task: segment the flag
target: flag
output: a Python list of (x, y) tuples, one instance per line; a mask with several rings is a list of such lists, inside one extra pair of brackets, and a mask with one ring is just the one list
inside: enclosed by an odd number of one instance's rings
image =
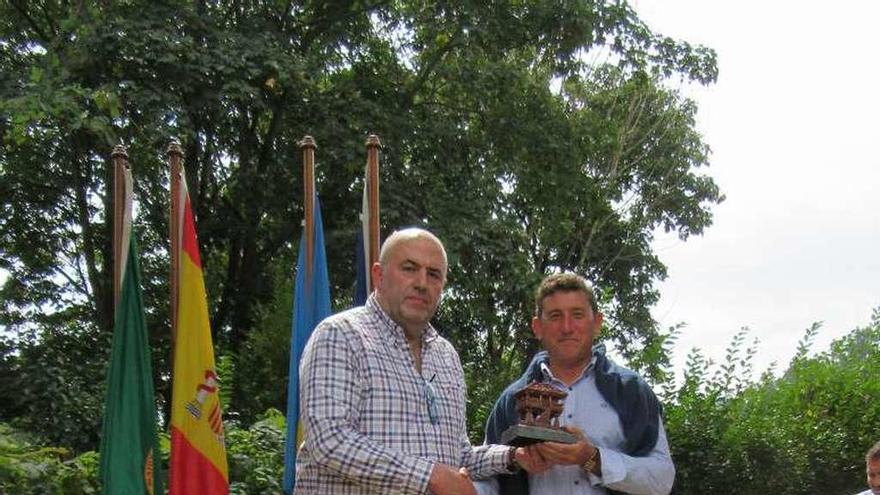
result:
[(361, 227), (357, 232), (356, 241), (356, 281), (355, 292), (353, 300), (354, 306), (361, 306), (365, 304), (370, 292), (370, 232), (369, 221), (370, 217), (369, 200), (369, 173), (367, 172), (365, 176), (362, 204), (362, 211), (360, 215)]
[(314, 209), (314, 233), (310, 277), (307, 272), (306, 247), (306, 233), (304, 228), (301, 237), (296, 271), (289, 371), (287, 410), (287, 433), (285, 447), (285, 459), (283, 483), (284, 493), (292, 494), (295, 480), (296, 451), (302, 440), (302, 426), (299, 421), (300, 406), (299, 401), (299, 366), (303, 350), (312, 332), (319, 322), (331, 314), (329, 286), (320, 203), (316, 195)]
[(171, 425), (170, 495), (198, 494), (207, 495), (228, 493), (228, 470), (216, 371), (203, 274), (191, 205), (185, 182), (181, 180), (182, 222), (177, 325), (174, 354)]
[(366, 261), (364, 249), (365, 245), (363, 232), (359, 230), (356, 236), (356, 280), (355, 291), (353, 301), (353, 306), (361, 306), (365, 305), (369, 293), (368, 288), (368, 280), (366, 266)]
[(100, 451), (100, 477), (105, 494), (138, 494), (160, 495), (164, 493), (161, 480), (160, 469), (161, 462), (156, 431), (156, 412), (148, 337), (140, 285), (140, 275), (136, 244), (133, 236), (129, 236), (118, 303), (116, 308)]

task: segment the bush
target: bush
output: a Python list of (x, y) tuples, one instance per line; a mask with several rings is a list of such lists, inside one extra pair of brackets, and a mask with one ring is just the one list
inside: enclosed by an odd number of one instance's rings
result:
[(225, 431), (230, 480), (230, 495), (261, 495), (282, 494), (282, 479), (284, 458), (285, 426), (285, 416), (277, 409), (270, 409), (248, 429), (239, 428), (235, 422), (227, 422)]
[[(99, 453), (92, 451), (73, 457), (69, 449), (61, 447), (38, 447), (27, 434), (17, 430), (4, 423), (0, 423), (0, 493), (22, 495), (85, 495), (101, 493), (98, 473), (100, 458)], [(248, 428), (242, 428), (234, 421), (226, 421), (225, 429), (231, 495), (263, 495), (282, 494), (281, 482), (283, 469), (283, 454), (285, 423), (285, 416), (278, 410), (270, 409)], [(161, 442), (163, 473), (168, 474), (169, 445), (168, 436), (164, 434)]]
[(98, 453), (90, 451), (73, 458), (67, 448), (34, 446), (26, 434), (16, 430), (0, 422), (0, 493), (23, 495), (35, 494), (46, 495), (51, 494), (82, 495), (99, 493), (98, 477)]
[(877, 440), (876, 424), (880, 424), (880, 379), (880, 311), (875, 310), (871, 324), (835, 341), (828, 351), (809, 358), (806, 353), (819, 328), (818, 324), (808, 329), (789, 368), (778, 378), (768, 373), (756, 382), (749, 381), (748, 357), (754, 352), (749, 348), (741, 360), (742, 332), (728, 350), (727, 362), (712, 378), (708, 377), (708, 365), (697, 351), (691, 354), (684, 384), (672, 393), (667, 393), (666, 424), (677, 469), (676, 494), (719, 493), (797, 495), (808, 493), (854, 493), (864, 488), (864, 451)]

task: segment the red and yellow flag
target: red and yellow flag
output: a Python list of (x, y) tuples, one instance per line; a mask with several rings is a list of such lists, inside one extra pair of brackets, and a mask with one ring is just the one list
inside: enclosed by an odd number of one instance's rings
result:
[(185, 182), (181, 180), (181, 194), (183, 198), (182, 229), (179, 278), (177, 329), (174, 357), (171, 426), (170, 495), (197, 494), (228, 494), (228, 470), (218, 389), (204, 281), (192, 210)]

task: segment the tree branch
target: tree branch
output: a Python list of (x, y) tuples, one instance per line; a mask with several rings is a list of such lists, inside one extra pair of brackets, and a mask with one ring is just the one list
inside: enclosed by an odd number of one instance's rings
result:
[(22, 16), (26, 22), (42, 41), (47, 45), (51, 44), (53, 37), (49, 36), (36, 22), (29, 14), (27, 10), (27, 2), (20, 2), (12, 0), (10, 3)]

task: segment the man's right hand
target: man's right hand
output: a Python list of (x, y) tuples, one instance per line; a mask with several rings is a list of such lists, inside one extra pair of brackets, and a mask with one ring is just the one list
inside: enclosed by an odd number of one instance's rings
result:
[(478, 495), (465, 467), (457, 470), (451, 466), (439, 463), (435, 463), (433, 467), (429, 481), (429, 491), (435, 495)]

